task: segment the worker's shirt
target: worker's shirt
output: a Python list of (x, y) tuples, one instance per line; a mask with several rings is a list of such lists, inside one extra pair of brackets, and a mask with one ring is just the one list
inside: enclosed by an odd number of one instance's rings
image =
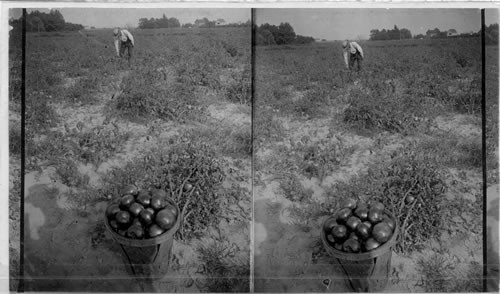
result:
[(344, 60), (347, 67), (349, 63), (349, 58), (348, 58), (350, 54), (356, 54), (358, 51), (363, 59), (364, 59), (364, 56), (363, 51), (360, 45), (356, 42), (349, 42), (348, 46), (347, 47), (342, 50), (344, 50), (343, 55), (344, 53)]
[(116, 36), (114, 36), (115, 50), (116, 48), (117, 55), (119, 55), (120, 46), (122, 42), (126, 42), (130, 40), (130, 41), (134, 47), (135, 46), (134, 41), (134, 39), (132, 35), (129, 31), (124, 29), (125, 30), (120, 30), (119, 34)]

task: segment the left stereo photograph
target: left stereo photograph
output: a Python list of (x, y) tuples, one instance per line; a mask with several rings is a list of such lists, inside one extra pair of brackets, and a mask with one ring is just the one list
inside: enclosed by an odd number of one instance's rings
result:
[(250, 292), (252, 197), (251, 168), (252, 141), (251, 136), (251, 44), (251, 9), (138, 8), (31, 8), (9, 10), (9, 109), (10, 183), (9, 191), (10, 291), (145, 292)]

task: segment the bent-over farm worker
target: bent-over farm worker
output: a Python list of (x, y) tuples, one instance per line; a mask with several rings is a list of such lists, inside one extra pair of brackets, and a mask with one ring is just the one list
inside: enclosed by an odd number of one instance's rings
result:
[(345, 40), (342, 44), (343, 48), (344, 59), (346, 66), (347, 69), (353, 69), (355, 61), (357, 64), (357, 70), (359, 71), (361, 68), (361, 64), (364, 57), (363, 51), (360, 45), (356, 42), (350, 42), (349, 40)]
[(127, 50), (128, 57), (128, 61), (132, 57), (134, 44), (134, 39), (132, 35), (129, 31), (125, 29), (115, 28), (113, 32), (114, 38), (115, 47), (117, 55), (117, 56), (122, 57), (124, 56), (125, 50)]

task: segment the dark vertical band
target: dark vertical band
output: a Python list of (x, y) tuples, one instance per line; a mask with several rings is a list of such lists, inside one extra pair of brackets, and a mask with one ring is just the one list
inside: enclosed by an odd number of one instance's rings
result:
[(254, 206), (255, 202), (253, 198), (255, 170), (254, 169), (254, 157), (255, 145), (254, 147), (255, 139), (254, 141), (255, 135), (254, 131), (255, 119), (255, 70), (255, 35), (256, 31), (255, 14), (255, 8), (252, 8), (251, 11), (251, 73), (251, 135), (252, 141), (251, 172), (252, 196), (252, 215), (250, 229), (251, 241), (250, 245), (252, 249), (250, 250), (251, 254), (250, 259), (250, 281), (249, 279), (250, 287), (250, 293), (254, 292), (254, 250), (254, 227), (255, 219)]
[(488, 274), (487, 246), (487, 189), (486, 146), (486, 80), (485, 73), (486, 75), (485, 54), (485, 10), (481, 8), (481, 45), (482, 67), (482, 101), (481, 105), (482, 121), (482, 165), (483, 183), (482, 187), (483, 195), (483, 263), (483, 292), (486, 292), (487, 288), (487, 272)]
[(21, 45), (22, 49), (21, 76), (21, 138), (21, 166), (20, 181), (21, 185), (20, 190), (20, 239), (20, 250), (18, 282), (18, 292), (24, 292), (24, 214), (25, 176), (25, 127), (25, 117), (26, 79), (26, 18), (27, 16), (26, 9), (23, 9), (22, 14), (22, 41)]

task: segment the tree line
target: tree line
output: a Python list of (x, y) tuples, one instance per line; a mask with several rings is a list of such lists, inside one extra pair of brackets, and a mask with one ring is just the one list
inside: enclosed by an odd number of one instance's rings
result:
[[(65, 21), (63, 15), (57, 10), (52, 10), (48, 13), (41, 12), (37, 10), (31, 12), (26, 15), (26, 32), (42, 32), (65, 31), (74, 31), (83, 29), (85, 27), (83, 25), (70, 23)], [(23, 21), (23, 16), (18, 19), (11, 19), (9, 22), (10, 25), (16, 29), (20, 29)]]
[[(481, 29), (477, 32), (465, 33), (458, 33), (455, 29), (451, 29), (442, 31), (437, 28), (427, 30), (425, 34), (418, 34), (413, 36), (410, 30), (404, 28), (400, 29), (395, 25), (393, 29), (372, 29), (370, 32), (370, 36), (369, 40), (390, 40), (415, 39), (432, 39), (453, 38), (476, 37), (481, 37)], [(496, 23), (485, 27), (486, 44), (498, 44), (498, 34), (499, 32), (498, 27), (500, 26)]]
[(315, 39), (312, 37), (297, 35), (294, 31), (293, 27), (289, 23), (285, 22), (280, 24), (279, 26), (273, 25), (266, 23), (259, 26), (254, 26), (256, 41), (256, 45), (273, 45), (296, 44), (306, 44), (315, 42)]
[(193, 23), (185, 23), (181, 25), (178, 19), (173, 17), (168, 19), (164, 13), (162, 18), (149, 18), (151, 19), (143, 18), (139, 19), (138, 29), (165, 28), (177, 28), (181, 27), (186, 28), (197, 27), (201, 28), (224, 27), (235, 27), (250, 26), (251, 23), (249, 19), (246, 23), (226, 23), (224, 19), (210, 20), (205, 17), (200, 19), (196, 19)]

